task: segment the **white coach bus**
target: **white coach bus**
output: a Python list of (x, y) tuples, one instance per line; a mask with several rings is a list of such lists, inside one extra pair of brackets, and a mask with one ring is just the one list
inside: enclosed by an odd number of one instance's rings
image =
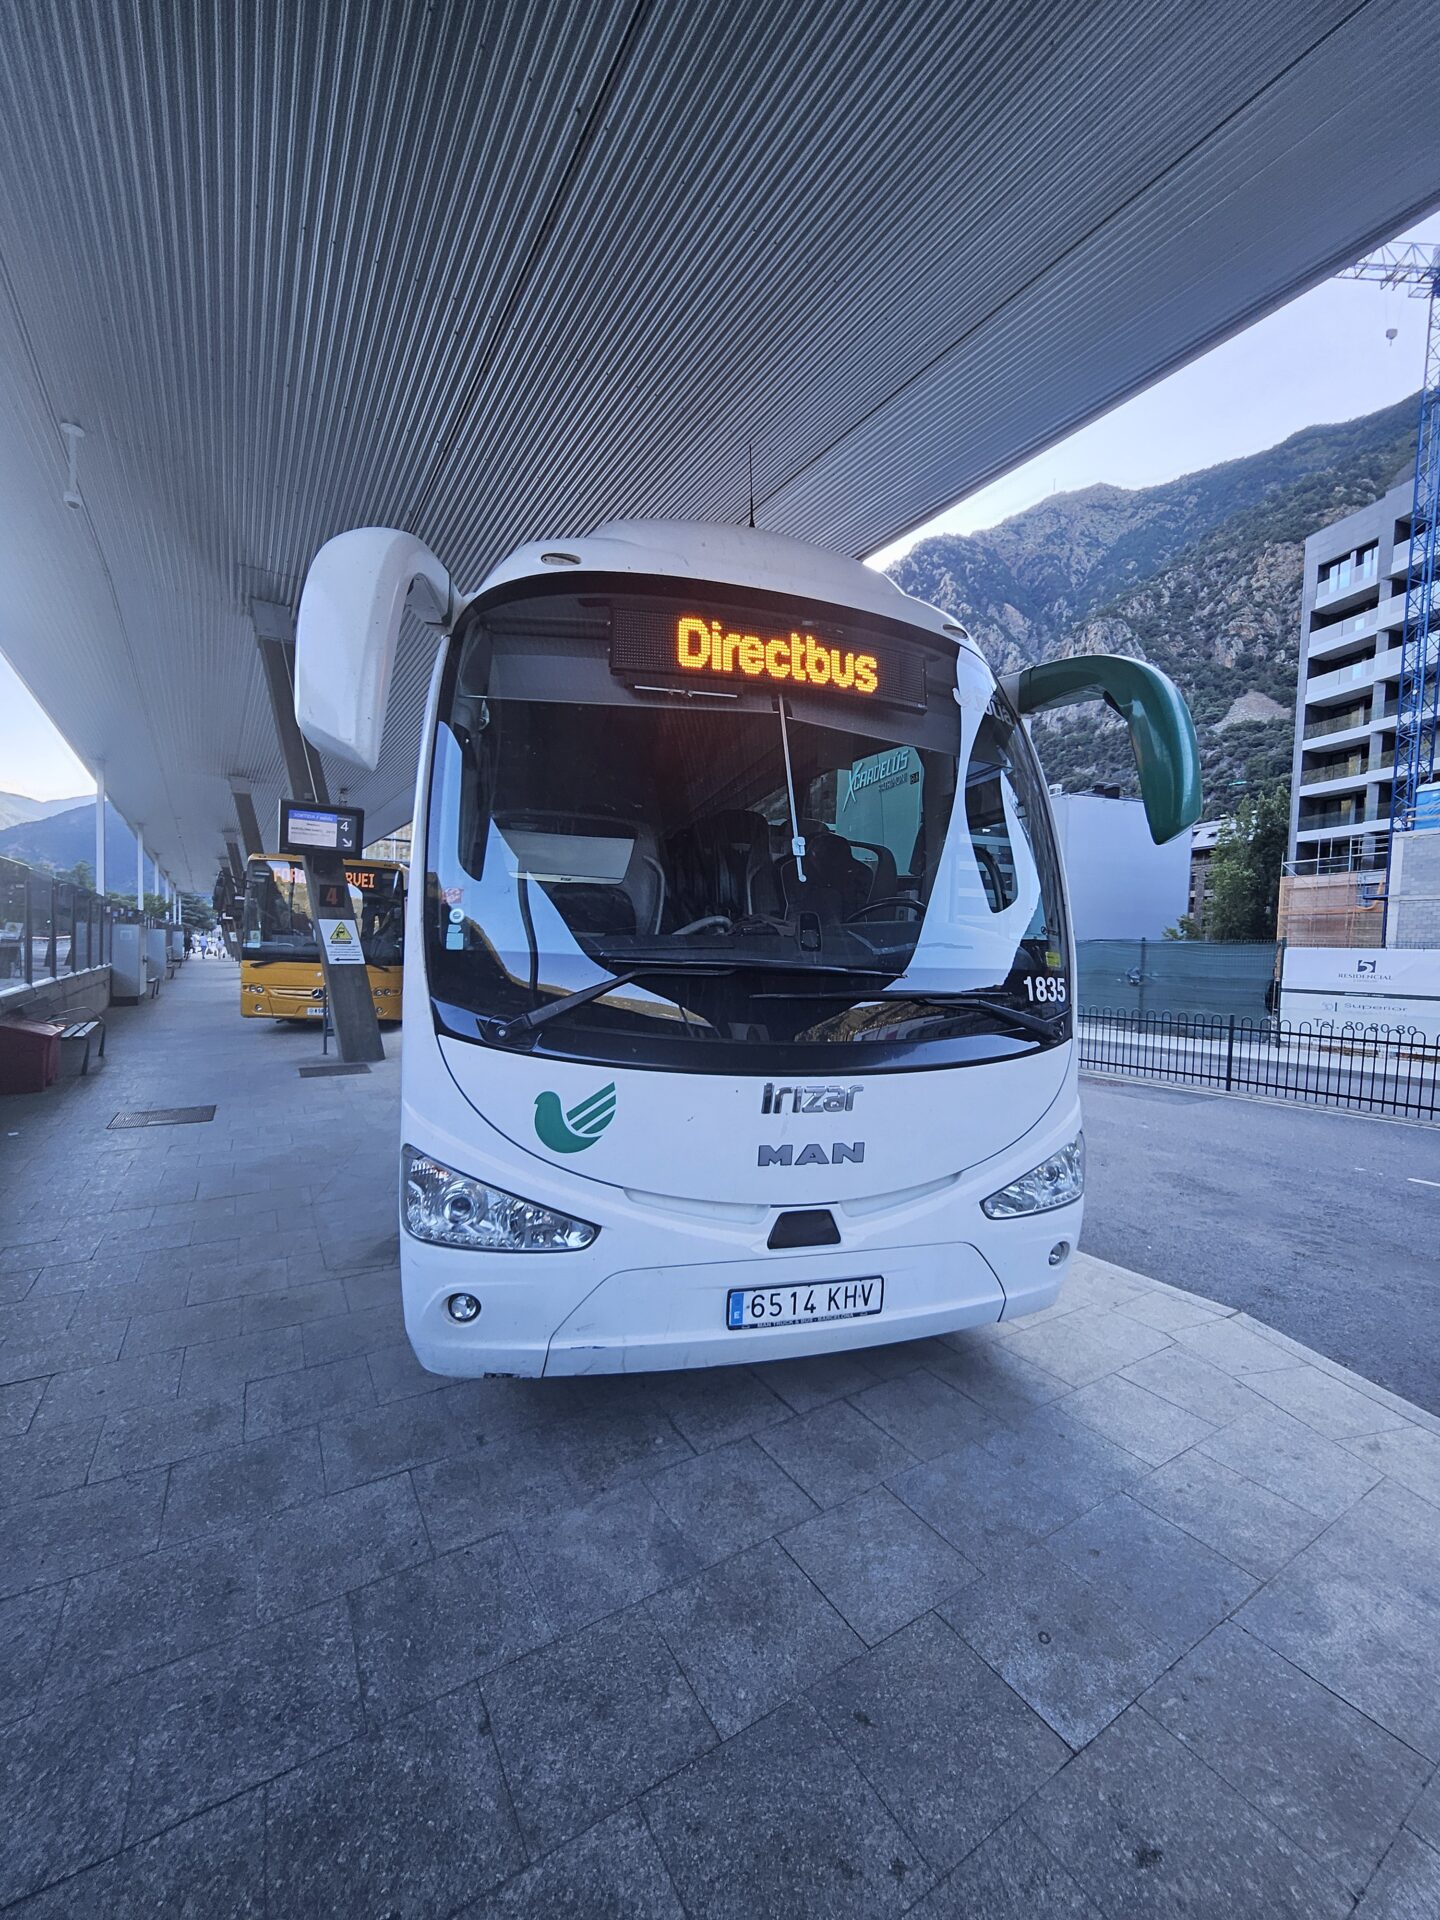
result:
[(1074, 1031), (1074, 956), (1045, 783), (1021, 717), (1037, 708), (1102, 697), (1129, 722), (1153, 835), (1166, 840), (1199, 817), (1195, 732), (1179, 693), (1153, 667), (1095, 656), (1030, 669), (1001, 685), (961, 626), (861, 564), (764, 531), (629, 521), (577, 541), (519, 548), (467, 597), (411, 535), (369, 528), (338, 536), (315, 557), (298, 612), (296, 711), (316, 745), (373, 768), (405, 608), (442, 632), (422, 734), (407, 924), (400, 1164), (401, 1269), (407, 1330), (421, 1363), (440, 1374), (563, 1375), (755, 1362), (938, 1334), (1043, 1308), (1055, 1299), (1080, 1229), (1084, 1170)]

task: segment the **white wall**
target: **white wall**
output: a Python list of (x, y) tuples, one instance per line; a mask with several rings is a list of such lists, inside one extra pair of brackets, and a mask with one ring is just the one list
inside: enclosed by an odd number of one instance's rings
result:
[(1058, 837), (1067, 873), (1076, 940), (1160, 937), (1189, 910), (1190, 831), (1186, 830), (1162, 847), (1153, 844), (1140, 800), (1110, 799), (1092, 795), (1064, 794), (1051, 797)]

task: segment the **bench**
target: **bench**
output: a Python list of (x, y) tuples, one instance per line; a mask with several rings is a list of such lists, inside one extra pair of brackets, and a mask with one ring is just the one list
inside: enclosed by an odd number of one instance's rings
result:
[(61, 1044), (85, 1042), (80, 1073), (81, 1078), (88, 1075), (92, 1047), (97, 1032), (99, 1037), (98, 1058), (104, 1060), (106, 1041), (106, 1028), (104, 1018), (98, 1014), (92, 1014), (65, 1026), (59, 1036)]
[(167, 956), (167, 971), (166, 976), (167, 980), (172, 980), (175, 976), (180, 963), (180, 957), (172, 954)]

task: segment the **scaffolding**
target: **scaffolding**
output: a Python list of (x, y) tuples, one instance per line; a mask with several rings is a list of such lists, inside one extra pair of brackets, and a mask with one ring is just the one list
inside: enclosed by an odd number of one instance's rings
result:
[(1279, 895), (1278, 936), (1289, 947), (1379, 948), (1384, 945), (1387, 872), (1383, 855), (1364, 865), (1359, 856), (1289, 860), (1283, 866)]

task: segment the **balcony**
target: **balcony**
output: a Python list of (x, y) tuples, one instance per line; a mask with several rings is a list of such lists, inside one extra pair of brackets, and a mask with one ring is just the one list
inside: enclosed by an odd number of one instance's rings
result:
[(1371, 608), (1324, 627), (1314, 628), (1310, 634), (1306, 658), (1310, 661), (1329, 657), (1375, 632), (1378, 626), (1378, 609)]
[(1388, 572), (1397, 577), (1406, 577), (1413, 566), (1419, 565), (1423, 558), (1423, 543), (1419, 545), (1413, 540), (1397, 542), (1393, 549)]
[(1323, 766), (1313, 770), (1301, 769), (1299, 785), (1304, 794), (1319, 794), (1338, 793), (1348, 789), (1362, 788), (1371, 776), (1364, 754), (1353, 756), (1341, 765)]
[(1372, 548), (1363, 566), (1343, 565), (1341, 570), (1319, 580), (1314, 597), (1314, 606), (1328, 608), (1341, 605), (1375, 585), (1378, 579), (1378, 557)]
[(1328, 877), (1346, 873), (1363, 874), (1382, 872), (1386, 865), (1385, 842), (1373, 842), (1368, 846), (1351, 840), (1344, 854), (1301, 857), (1284, 861), (1282, 871), (1286, 876), (1305, 878)]
[(1377, 680), (1398, 679), (1402, 652), (1401, 647), (1392, 647), (1379, 655), (1309, 679), (1305, 688), (1305, 699), (1311, 702), (1372, 684)]
[(1404, 624), (1406, 600), (1405, 593), (1396, 593), (1380, 600), (1374, 612), (1376, 630), (1401, 630)]
[[(1367, 811), (1362, 802), (1356, 799), (1307, 812), (1303, 810), (1297, 820), (1297, 837), (1352, 828), (1361, 828), (1378, 823), (1382, 817), (1378, 809)], [(1384, 816), (1388, 820), (1388, 808)]]
[(1348, 732), (1366, 733), (1374, 723), (1368, 705), (1358, 710), (1349, 708), (1321, 720), (1306, 722), (1301, 740), (1306, 743), (1326, 737)]

